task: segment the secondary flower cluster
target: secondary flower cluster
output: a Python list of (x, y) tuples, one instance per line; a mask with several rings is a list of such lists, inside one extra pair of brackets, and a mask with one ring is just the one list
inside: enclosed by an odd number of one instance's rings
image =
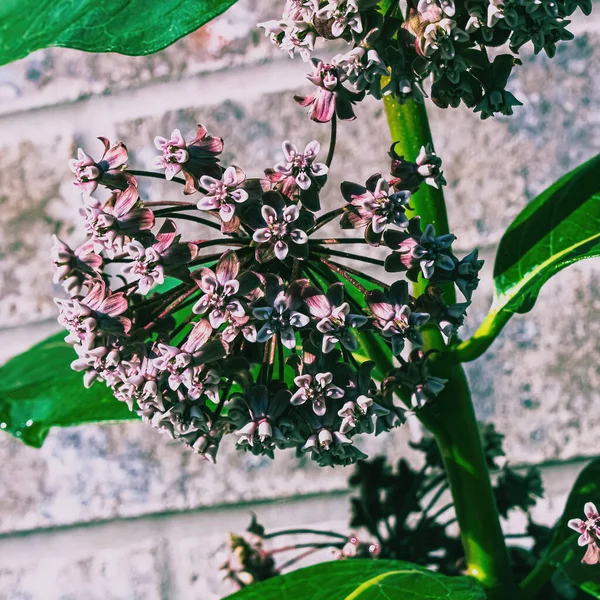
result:
[[(420, 102), (429, 94), (435, 104), (443, 108), (456, 107), (462, 102), (486, 118), (496, 113), (511, 115), (513, 106), (522, 104), (505, 88), (513, 66), (520, 64), (517, 53), (526, 43), (532, 42), (535, 54), (543, 50), (552, 58), (559, 41), (574, 38), (566, 28), (570, 22), (567, 18), (579, 7), (587, 16), (591, 11), (591, 0), (470, 0), (463, 4), (451, 0), (421, 0), (402, 3), (392, 0), (385, 14), (380, 13), (376, 0), (285, 0), (282, 18), (259, 24), (273, 42), (293, 56), (297, 53), (306, 61), (311, 60), (318, 37), (326, 40), (343, 39), (353, 48), (326, 61), (313, 58), (313, 72), (307, 77), (317, 88), (311, 95), (296, 98), (299, 103), (310, 108), (311, 119), (322, 122), (331, 120), (335, 113), (341, 119), (354, 119), (352, 105), (368, 93), (379, 99), (384, 94), (393, 94), (401, 103), (411, 98)], [(510, 48), (510, 54), (500, 54), (491, 62), (487, 50), (505, 44)]]
[[(307, 453), (321, 465), (347, 464), (365, 456), (353, 443), (356, 433), (380, 433), (404, 423), (406, 410), (416, 410), (443, 390), (445, 381), (431, 374), (428, 354), (421, 351), (423, 327), (438, 327), (449, 340), (462, 322), (481, 264), (475, 253), (460, 260), (451, 252), (452, 235), (437, 236), (431, 225), (422, 228), (418, 218), (408, 216), (411, 196), (421, 185), (443, 185), (440, 159), (425, 147), (413, 163), (391, 151), (391, 176), (372, 175), (364, 185), (347, 182), (341, 185), (346, 204), (318, 217), (320, 192), (327, 179), (328, 166), (318, 161), (319, 143), (311, 142), (302, 151), (288, 141), (283, 143), (283, 159), (258, 178), (250, 178), (237, 166), (222, 167), (218, 160), (224, 143), (201, 126), (193, 140), (187, 143), (179, 131), (154, 140), (160, 153), (155, 165), (164, 169), (166, 179), (182, 185), (185, 194), (196, 194), (195, 201), (143, 201), (136, 178), (145, 172), (127, 170), (127, 150), (123, 144), (106, 144), (105, 156), (97, 162), (82, 151), (73, 166), (77, 186), (84, 190), (82, 217), (87, 240), (74, 250), (56, 237), (53, 252), (55, 283), (62, 285), (69, 298), (55, 300), (60, 309), (59, 321), (69, 332), (66, 339), (78, 354), (71, 367), (83, 373), (85, 386), (102, 381), (148, 424), (189, 445), (200, 454), (213, 461), (224, 434), (234, 434), (238, 448), (271, 457), (277, 448), (294, 448)], [(369, 263), (406, 276), (389, 285), (337, 261), (338, 257)], [(342, 227), (362, 230), (363, 238), (316, 238), (320, 229), (340, 215)], [(441, 289), (454, 282), (466, 301), (448, 306)], [(423, 296), (412, 298), (406, 279), (430, 282)], [(392, 250), (385, 262), (369, 257), (368, 249), (379, 244)], [(374, 346), (384, 349), (388, 366), (365, 360)], [(360, 255), (331, 249), (338, 244), (363, 244)], [(181, 239), (179, 220), (199, 233), (186, 241)], [(90, 195), (100, 185), (111, 192), (104, 201)]]
[[(282, 530), (265, 534), (265, 527), (258, 522), (253, 514), (251, 522), (244, 535), (230, 533), (225, 560), (220, 566), (224, 579), (229, 580), (237, 590), (258, 582), (280, 575), (282, 570), (288, 569), (311, 554), (321, 550), (333, 559), (342, 560), (357, 558), (378, 558), (381, 547), (377, 542), (360, 539), (354, 534), (347, 535), (329, 531), (307, 529), (295, 530)], [(285, 562), (276, 560), (281, 552), (296, 553), (290, 558), (286, 558)], [(283, 545), (272, 544), (282, 535), (287, 539)], [(305, 540), (313, 537), (314, 541), (302, 541), (298, 543), (289, 543), (299, 536)]]

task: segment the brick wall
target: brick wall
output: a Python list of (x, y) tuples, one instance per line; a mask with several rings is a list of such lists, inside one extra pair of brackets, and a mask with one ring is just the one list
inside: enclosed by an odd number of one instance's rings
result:
[[(95, 55), (62, 49), (44, 50), (0, 70), (0, 361), (57, 330), (48, 256), (53, 231), (76, 242), (79, 199), (65, 163), (79, 145), (97, 153), (99, 134), (128, 143), (133, 165), (148, 169), (154, 153), (152, 138), (178, 127), (189, 135), (199, 121), (226, 139), (225, 162), (234, 162), (255, 175), (278, 159), (281, 141), (289, 137), (301, 144), (314, 138), (326, 145), (328, 129), (309, 121), (290, 96), (304, 87), (305, 65), (275, 50), (254, 27), (254, 22), (275, 17), (269, 0), (243, 0), (210, 26), (154, 56), (136, 58), (113, 55)], [(343, 530), (347, 521), (346, 469), (321, 470), (285, 454), (276, 461), (245, 456), (226, 446), (215, 468), (138, 423), (78, 427), (53, 431), (40, 451), (2, 434), (0, 444), (0, 600), (219, 598), (224, 590), (215, 571), (215, 555), (228, 530), (244, 528), (251, 505), (270, 526), (330, 523)], [(513, 117), (484, 121), (466, 110), (430, 110), (437, 150), (444, 160), (451, 225), (460, 253), (478, 247), (488, 264), (466, 325), (470, 332), (483, 319), (491, 301), (491, 270), (495, 249), (504, 229), (532, 197), (571, 168), (600, 151), (600, 83), (592, 67), (600, 59), (600, 21), (598, 15), (573, 20), (576, 41), (561, 45), (554, 60), (526, 53), (511, 88), (524, 104)], [(584, 262), (560, 274), (545, 287), (532, 314), (514, 318), (488, 354), (468, 367), (479, 417), (506, 433), (506, 447), (512, 464), (548, 463), (543, 472), (550, 489), (538, 515), (548, 522), (559, 513), (569, 486), (585, 458), (600, 453), (600, 374), (597, 363), (600, 322), (600, 272), (595, 261)], [(385, 164), (389, 140), (380, 104), (367, 101), (359, 106), (357, 121), (340, 125), (338, 146), (325, 202), (339, 203), (338, 185), (347, 172), (360, 181)], [(407, 428), (366, 444), (369, 454), (384, 453), (393, 458), (407, 452)], [(152, 183), (143, 192), (158, 192), (160, 184)]]

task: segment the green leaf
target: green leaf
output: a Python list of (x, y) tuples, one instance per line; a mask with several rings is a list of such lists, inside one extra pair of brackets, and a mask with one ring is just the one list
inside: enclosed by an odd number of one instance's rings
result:
[(76, 357), (74, 349), (63, 341), (65, 333), (61, 332), (51, 336), (29, 350), (13, 358), (0, 368), (0, 427), (31, 446), (40, 447), (52, 426), (68, 426), (91, 422), (133, 420), (138, 418), (134, 413), (130, 412), (125, 404), (118, 401), (103, 383), (96, 383), (89, 389), (84, 388), (81, 374), (71, 370), (70, 364)]
[(489, 346), (514, 313), (526, 313), (532, 309), (542, 286), (556, 273), (575, 262), (600, 255), (600, 154), (566, 175), (528, 204), (506, 231), (500, 242), (494, 269), (494, 302), (489, 315), (473, 337), (457, 347), (460, 360), (471, 360), (481, 355)]
[(237, 0), (102, 0), (3, 0), (0, 4), (0, 64), (4, 64), (21, 58), (38, 49), (53, 46), (66, 47), (93, 52), (115, 52), (131, 55), (144, 55), (153, 53), (166, 47), (182, 37), (194, 31), (229, 8)]
[(485, 600), (486, 596), (479, 584), (474, 579), (467, 577), (448, 577), (408, 562), (387, 560), (352, 559), (348, 560), (328, 562), (295, 571), (248, 587), (227, 598), (229, 600)]
[[(555, 528), (553, 538), (541, 562), (553, 569), (562, 570), (572, 583), (595, 598), (600, 599), (600, 565), (585, 565), (580, 562), (587, 550), (577, 545), (578, 534), (566, 526), (569, 520), (575, 518), (585, 519), (583, 509), (586, 502), (593, 502), (600, 509), (600, 459), (595, 459), (582, 470), (575, 483), (569, 495), (565, 509)], [(540, 564), (537, 569), (543, 568)]]

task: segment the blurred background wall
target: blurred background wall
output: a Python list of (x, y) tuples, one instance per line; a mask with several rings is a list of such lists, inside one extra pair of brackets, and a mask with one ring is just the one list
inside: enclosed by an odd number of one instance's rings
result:
[[(238, 164), (255, 176), (279, 160), (281, 140), (289, 138), (300, 146), (315, 138), (327, 146), (328, 128), (311, 122), (292, 100), (292, 94), (309, 87), (303, 76), (308, 67), (272, 47), (254, 24), (278, 16), (279, 5), (269, 0), (242, 0), (212, 24), (156, 55), (138, 58), (54, 49), (40, 51), (21, 61), (0, 68), (0, 362), (57, 330), (49, 254), (52, 232), (72, 242), (81, 241), (78, 209), (81, 203), (66, 163), (80, 145), (95, 157), (102, 153), (98, 135), (126, 142), (135, 168), (151, 168), (154, 135), (167, 135), (177, 126), (187, 138), (201, 122), (227, 142), (222, 162)], [(3, 433), (0, 438), (0, 600), (215, 599), (229, 589), (218, 581), (219, 550), (229, 530), (243, 530), (253, 509), (268, 527), (330, 525), (346, 532), (348, 519), (347, 469), (319, 469), (286, 453), (276, 461), (246, 456), (225, 446), (215, 467), (138, 423), (78, 427), (52, 431), (42, 449), (32, 449)], [(577, 35), (574, 41), (561, 44), (553, 61), (526, 50), (510, 88), (523, 103), (512, 117), (482, 121), (466, 109), (441, 111), (429, 104), (436, 148), (444, 162), (451, 229), (458, 236), (457, 255), (478, 247), (487, 265), (467, 321), (470, 332), (483, 319), (491, 301), (491, 270), (496, 246), (505, 228), (529, 200), (564, 173), (600, 151), (600, 7), (597, 1), (591, 17), (576, 16), (570, 29)], [(467, 366), (479, 417), (506, 434), (505, 446), (512, 465), (541, 464), (547, 491), (535, 514), (548, 523), (560, 514), (569, 487), (587, 457), (600, 454), (600, 371), (598, 353), (600, 334), (600, 269), (596, 260), (569, 268), (547, 284), (531, 314), (514, 318), (486, 356)], [(354, 123), (342, 123), (326, 201), (340, 203), (339, 184), (345, 177), (359, 182), (386, 165), (390, 141), (380, 103), (365, 100)], [(382, 452), (394, 459), (407, 452), (408, 427), (363, 445), (372, 456)], [(157, 191), (144, 183), (142, 195)], [(519, 526), (517, 514), (508, 528)]]

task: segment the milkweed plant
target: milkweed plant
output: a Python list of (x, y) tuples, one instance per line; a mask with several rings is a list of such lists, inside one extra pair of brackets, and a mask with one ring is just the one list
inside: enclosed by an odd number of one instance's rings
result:
[[(503, 237), (494, 271), (495, 301), (488, 317), (472, 337), (463, 341), (458, 335), (478, 285), (483, 262), (476, 252), (455, 254), (444, 201), (443, 157), (436, 154), (425, 111), (429, 102), (450, 111), (463, 104), (485, 119), (513, 113), (522, 103), (506, 88), (523, 46), (553, 57), (560, 42), (572, 39), (569, 17), (577, 10), (589, 15), (591, 0), (288, 0), (273, 4), (274, 20), (258, 24), (274, 45), (306, 62), (309, 90), (290, 99), (331, 133), (327, 149), (297, 130), (288, 133), (276, 163), (257, 173), (223, 161), (224, 139), (200, 123), (195, 131), (156, 131), (154, 172), (131, 169), (125, 144), (100, 137), (98, 146), (80, 150), (68, 164), (81, 195), (81, 246), (72, 248), (56, 236), (52, 250), (54, 281), (65, 289), (56, 303), (73, 352), (72, 369), (81, 373), (84, 387), (104, 386), (149, 426), (183, 443), (201, 458), (216, 463), (222, 441), (231, 437), (239, 451), (273, 458), (290, 449), (326, 468), (357, 464), (354, 482), (363, 491), (354, 504), (354, 527), (366, 527), (368, 536), (312, 532), (327, 537), (325, 543), (301, 544), (297, 548), (333, 547), (341, 560), (281, 576), (263, 527), (253, 522), (249, 536), (232, 536), (235, 558), (226, 563), (226, 574), (243, 588), (235, 598), (282, 598), (282, 589), (295, 586), (295, 598), (315, 598), (322, 585), (330, 598), (404, 597), (451, 598), (577, 598), (588, 593), (599, 599), (600, 516), (596, 507), (600, 469), (595, 462), (583, 477), (595, 479), (596, 488), (577, 484), (569, 511), (553, 532), (529, 529), (536, 546), (529, 561), (517, 559), (501, 529), (500, 515), (516, 505), (527, 512), (541, 493), (539, 474), (494, 473), (498, 434), (478, 426), (462, 364), (483, 355), (513, 313), (529, 311), (542, 284), (563, 266), (598, 253), (599, 158), (574, 170), (529, 204)], [(360, 115), (360, 104), (367, 95), (382, 101), (390, 128), (389, 159), (364, 181), (335, 161), (337, 130)], [(379, 459), (368, 461), (360, 440), (402, 427), (408, 417), (418, 418), (431, 435), (422, 472), (414, 474), (404, 461), (395, 473)], [(449, 536), (432, 507), (448, 488), (460, 536)], [(148, 177), (166, 179), (178, 200), (144, 198), (138, 182)], [(327, 193), (338, 200), (327, 212), (320, 201), (334, 168), (345, 178), (339, 189)], [(573, 545), (585, 548), (584, 567), (571, 560)], [(406, 524), (409, 513), (421, 513), (417, 525)]]

